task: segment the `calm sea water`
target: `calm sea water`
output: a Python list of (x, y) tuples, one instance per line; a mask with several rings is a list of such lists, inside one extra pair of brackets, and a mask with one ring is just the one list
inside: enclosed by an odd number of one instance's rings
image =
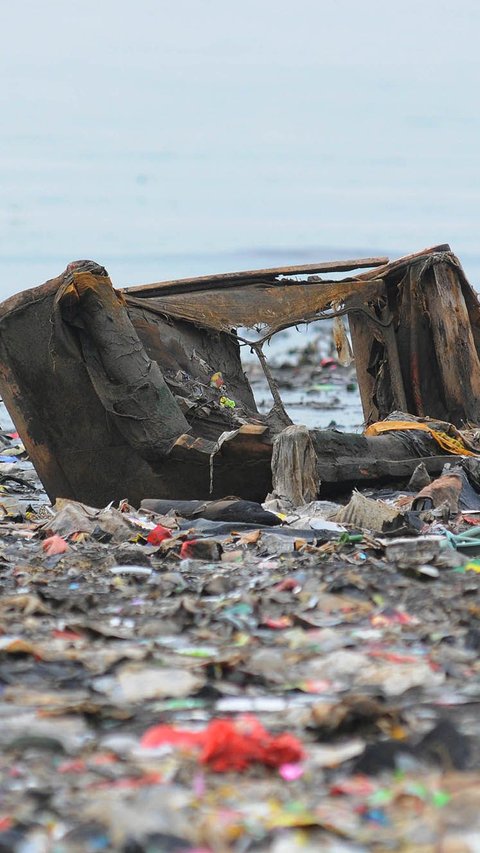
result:
[(89, 256), (106, 265), (118, 286), (195, 274), (374, 253), (397, 255), (447, 241), (461, 257), (474, 284), (480, 282), (480, 117), (477, 107), (480, 67), (477, 59), (480, 7), (474, 0), (406, 0), (396, 4), (377, 0), (241, 0), (68, 0), (22, 0), (16, 4), (3, 2), (0, 66), (0, 298), (59, 273), (71, 259)]

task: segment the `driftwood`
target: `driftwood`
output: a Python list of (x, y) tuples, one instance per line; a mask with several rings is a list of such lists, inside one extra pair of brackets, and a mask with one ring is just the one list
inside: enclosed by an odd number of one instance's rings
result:
[(327, 497), (344, 492), (350, 489), (389, 483), (406, 484), (420, 462), (424, 464), (428, 473), (433, 476), (440, 475), (445, 464), (452, 461), (452, 456), (438, 455), (438, 446), (435, 441), (424, 433), (407, 434), (393, 433), (370, 437), (361, 435), (340, 433), (334, 430), (311, 430), (310, 434), (317, 458), (317, 471), (320, 482), (320, 496)]

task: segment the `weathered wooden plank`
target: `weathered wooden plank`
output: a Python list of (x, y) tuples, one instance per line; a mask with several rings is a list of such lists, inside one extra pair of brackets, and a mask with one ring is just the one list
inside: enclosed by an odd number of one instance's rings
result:
[(376, 278), (377, 276), (382, 277), (383, 274), (389, 274), (404, 267), (408, 266), (413, 262), (420, 259), (424, 256), (428, 256), (440, 252), (451, 252), (449, 244), (439, 244), (402, 257), (391, 262), (387, 261), (385, 266), (368, 272), (359, 274), (357, 277), (363, 280), (370, 280)]
[(440, 474), (444, 465), (455, 458), (450, 455), (437, 455), (438, 444), (429, 436), (423, 433), (415, 451), (413, 444), (410, 450), (401, 433), (390, 433), (372, 437), (356, 434), (341, 433), (333, 430), (325, 430), (311, 430), (310, 435), (317, 458), (317, 474), (320, 485), (320, 495), (324, 497), (345, 492), (351, 488), (399, 482), (406, 484), (419, 463), (423, 462), (429, 474)]
[[(203, 290), (213, 287), (253, 283), (260, 281), (272, 281), (280, 276), (305, 275), (311, 275), (329, 272), (346, 272), (366, 268), (383, 266), (388, 263), (388, 257), (374, 257), (367, 258), (321, 262), (313, 264), (296, 265), (209, 275), (205, 276), (163, 281), (155, 283), (124, 288), (124, 292), (139, 297), (143, 295), (147, 297), (155, 295), (157, 290), (163, 294), (173, 289), (182, 291)], [(309, 282), (304, 282), (306, 286)]]
[[(425, 296), (438, 363), (448, 410), (448, 419), (457, 424), (463, 421), (469, 420), (475, 423), (480, 423), (480, 363), (474, 341), (469, 317), (456, 272), (449, 264), (435, 264), (432, 271), (428, 271), (423, 278), (422, 285)], [(423, 365), (424, 371), (429, 366)]]

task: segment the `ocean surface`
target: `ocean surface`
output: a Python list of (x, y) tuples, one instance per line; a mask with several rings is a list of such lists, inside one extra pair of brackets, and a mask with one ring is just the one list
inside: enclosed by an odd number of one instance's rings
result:
[(183, 276), (377, 254), (393, 257), (446, 241), (460, 257), (474, 286), (480, 286), (480, 136), (478, 44), (480, 5), (473, 0), (404, 0), (401, 4), (374, 0), (241, 0), (68, 0), (2, 2), (2, 47), (0, 54), (0, 299), (59, 274), (72, 259), (92, 258), (106, 266), (116, 287)]
[(243, 0), (240, 4), (218, 0), (50, 0), (3, 3), (0, 70), (0, 298), (37, 284), (59, 273), (72, 259), (90, 257), (105, 265), (118, 286), (205, 273), (377, 253), (395, 256), (446, 241), (460, 256), (474, 284), (480, 284), (480, 136), (478, 43), (480, 6), (475, 0), (408, 0), (396, 4), (377, 0)]

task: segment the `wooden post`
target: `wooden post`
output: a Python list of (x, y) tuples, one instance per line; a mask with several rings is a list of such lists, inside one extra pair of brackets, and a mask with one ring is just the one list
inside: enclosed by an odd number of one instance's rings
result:
[[(422, 278), (422, 287), (425, 297), (444, 393), (448, 420), (458, 425), (463, 421), (480, 422), (480, 364), (472, 332), (471, 324), (457, 274), (452, 266), (446, 263), (435, 263), (432, 270), (427, 270)], [(422, 370), (428, 370), (428, 365), (422, 365)]]
[(299, 506), (316, 499), (320, 485), (317, 473), (317, 460), (314, 448), (309, 432), (305, 426), (292, 425), (286, 428), (275, 437), (273, 445), (272, 462), (272, 481), (274, 495), (279, 498), (284, 498), (288, 500), (295, 506)]

